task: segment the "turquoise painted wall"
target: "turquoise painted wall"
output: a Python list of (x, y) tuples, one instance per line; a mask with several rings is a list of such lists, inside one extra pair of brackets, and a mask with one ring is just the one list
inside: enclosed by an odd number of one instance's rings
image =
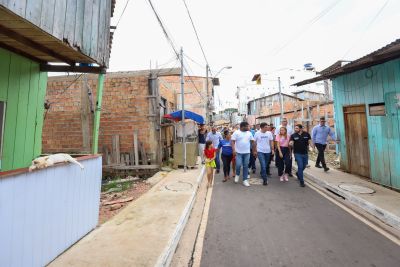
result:
[[(396, 59), (373, 67), (337, 77), (333, 81), (334, 106), (335, 110), (337, 133), (341, 141), (339, 145), (339, 149), (341, 153), (341, 165), (344, 169), (348, 169), (348, 162), (346, 150), (345, 130), (344, 121), (343, 106), (355, 104), (366, 104), (370, 157), (371, 177), (374, 182), (400, 189), (400, 107), (398, 106), (400, 95), (400, 59)], [(368, 110), (368, 104), (376, 103), (385, 102), (386, 116), (370, 116)]]
[(5, 101), (6, 105), (3, 141), (3, 148), (1, 162), (1, 171), (10, 170), (29, 166), (33, 158), (38, 157), (41, 153), (41, 147), (44, 106), (44, 101), (47, 83), (47, 73), (39, 72), (39, 64), (30, 60), (0, 48), (0, 101)]

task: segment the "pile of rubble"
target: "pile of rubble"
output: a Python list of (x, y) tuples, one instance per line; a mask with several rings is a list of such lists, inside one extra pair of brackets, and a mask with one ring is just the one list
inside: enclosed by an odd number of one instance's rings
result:
[[(325, 151), (325, 159), (328, 166), (333, 168), (338, 169), (340, 168), (340, 162), (338, 154), (337, 154), (333, 151)], [(313, 161), (316, 161), (318, 152), (314, 151), (309, 151), (309, 159)]]
[(102, 224), (111, 218), (116, 214), (124, 207), (134, 200), (138, 198), (145, 193), (152, 187), (147, 182), (137, 177), (131, 177), (129, 176), (124, 179), (112, 180), (107, 182), (102, 185), (102, 191), (100, 201), (100, 205), (99, 224)]

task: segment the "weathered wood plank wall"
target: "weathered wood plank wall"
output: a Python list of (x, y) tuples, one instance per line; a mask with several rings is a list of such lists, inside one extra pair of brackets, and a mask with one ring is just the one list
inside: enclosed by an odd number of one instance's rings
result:
[(0, 0), (0, 4), (39, 27), (48, 33), (77, 50), (90, 57), (103, 66), (108, 66), (109, 52), (109, 40), (111, 8), (111, 0), (26, 0), (22, 1), (14, 0), (10, 1), (4, 0)]
[(42, 127), (43, 123), (44, 105), (44, 101), (47, 83), (47, 73), (40, 73), (38, 64), (20, 56), (0, 48), (0, 100), (6, 102), (5, 123), (3, 141), (3, 156), (1, 169), (2, 171), (25, 167), (30, 165), (31, 160), (41, 154)]
[[(333, 82), (335, 112), (338, 134), (341, 140), (339, 147), (341, 154), (341, 165), (344, 169), (348, 170), (348, 159), (346, 143), (343, 110), (343, 106), (357, 104), (366, 104), (370, 156), (371, 176), (372, 180), (381, 184), (400, 189), (400, 110), (397, 104), (400, 93), (400, 59), (398, 59), (363, 70), (335, 78)], [(386, 116), (370, 116), (368, 109), (368, 104), (385, 102)]]

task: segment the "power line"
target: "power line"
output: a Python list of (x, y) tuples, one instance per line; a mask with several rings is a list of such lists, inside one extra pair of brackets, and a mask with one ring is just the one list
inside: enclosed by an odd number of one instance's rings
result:
[(184, 65), (184, 70), (188, 76), (189, 80), (192, 84), (200, 97), (203, 99), (205, 98), (201, 93), (199, 90), (191, 77), (195, 75), (193, 74), (194, 75), (190, 75), (190, 73), (187, 68), (188, 67), (192, 73), (194, 73), (187, 62), (187, 60)]
[(188, 54), (184, 54), (184, 58), (185, 57), (194, 63), (202, 68), (206, 67), (205, 66), (195, 60), (187, 55)]
[(338, 0), (336, 1), (325, 9), (321, 11), (318, 15), (311, 19), (303, 28), (299, 33), (285, 43), (279, 47), (275, 49), (274, 55), (280, 54), (279, 53), (293, 42), (296, 40), (305, 32), (310, 28), (317, 22), (332, 10), (338, 3), (342, 1), (343, 0)]
[[(148, 0), (149, 3), (153, 11), (160, 26), (161, 27), (166, 38), (174, 52), (178, 60), (180, 58), (180, 54), (178, 52), (172, 39), (168, 33), (168, 32), (166, 28), (154, 6), (151, 0)], [(190, 77), (190, 81), (193, 85), (195, 89), (199, 95), (201, 97), (204, 99), (194, 82)], [(189, 71), (188, 71), (186, 66), (184, 63), (183, 67), (184, 71), (189, 75)]]
[(119, 18), (115, 27), (116, 27), (116, 30), (123, 16), (128, 5), (130, 1), (131, 0), (127, 0), (127, 1), (121, 14)]
[(164, 34), (166, 38), (173, 50), (177, 58), (179, 58), (180, 57), (178, 52), (173, 41), (170, 37), (167, 30), (162, 21), (151, 0), (148, 0), (149, 3), (153, 11), (160, 26), (161, 27)]
[(185, 0), (182, 0), (186, 9), (188, 15), (192, 25), (194, 31), (199, 45), (203, 55), (205, 61), (208, 66), (209, 64), (207, 58), (205, 54), (203, 46), (201, 42), (196, 28), (193, 20), (188, 7)]
[(346, 52), (343, 56), (342, 58), (345, 58), (351, 50), (353, 50), (356, 45), (364, 38), (365, 34), (376, 20), (380, 15), (385, 8), (389, 2), (391, 0), (386, 0), (384, 3), (372, 19), (366, 27), (362, 34), (360, 36)]

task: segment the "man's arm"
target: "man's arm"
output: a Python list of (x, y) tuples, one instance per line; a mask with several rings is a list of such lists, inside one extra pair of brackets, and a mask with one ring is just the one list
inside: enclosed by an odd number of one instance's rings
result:
[(256, 156), (256, 151), (257, 153), (256, 147), (256, 143), (254, 139), (249, 141), (252, 143), (251, 144), (251, 145), (253, 156)]
[(332, 130), (330, 126), (329, 129), (329, 136), (330, 136), (332, 140), (337, 141), (337, 139), (334, 132)]
[(236, 155), (235, 144), (235, 140), (231, 140), (231, 143), (233, 155), (234, 157)]
[(270, 142), (271, 152), (272, 156), (274, 153), (274, 149), (275, 151), (274, 144), (274, 140), (273, 139), (268, 142)]
[(317, 133), (317, 126), (316, 126), (312, 129), (311, 138), (314, 143), (315, 143), (315, 141)]

